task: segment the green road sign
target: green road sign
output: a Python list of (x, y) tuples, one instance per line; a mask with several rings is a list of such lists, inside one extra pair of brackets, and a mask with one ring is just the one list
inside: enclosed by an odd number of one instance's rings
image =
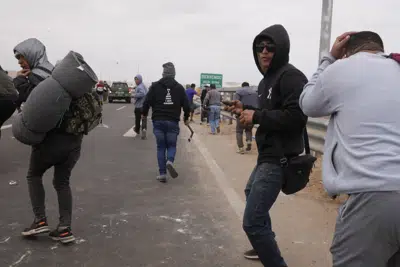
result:
[(200, 82), (200, 86), (203, 87), (207, 84), (215, 84), (216, 86), (216, 88), (222, 88), (223, 82), (223, 75), (221, 74), (215, 74), (205, 73), (201, 73)]

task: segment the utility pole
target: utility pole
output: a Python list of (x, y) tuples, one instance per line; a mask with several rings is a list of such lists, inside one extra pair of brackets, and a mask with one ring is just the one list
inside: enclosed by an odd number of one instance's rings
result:
[(322, 6), (321, 23), (320, 42), (319, 55), (318, 66), (323, 54), (330, 51), (331, 30), (332, 24), (332, 22), (333, 0), (321, 0), (323, 1)]

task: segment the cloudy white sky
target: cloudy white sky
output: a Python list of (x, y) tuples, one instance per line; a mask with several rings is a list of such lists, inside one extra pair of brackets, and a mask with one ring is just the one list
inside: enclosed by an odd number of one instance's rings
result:
[[(199, 85), (200, 72), (224, 74), (224, 82), (237, 82), (248, 81), (252, 84), (258, 84), (261, 75), (256, 68), (252, 54), (252, 43), (255, 36), (267, 26), (278, 23), (283, 24), (289, 32), (291, 40), (291, 62), (310, 76), (317, 67), (322, 0), (196, 0), (71, 0), (67, 1), (55, 0), (2, 0), (0, 14), (0, 65), (9, 70), (18, 70), (18, 65), (13, 56), (13, 47), (19, 42), (27, 38), (36, 37), (45, 43), (50, 61), (54, 63), (65, 56), (70, 49), (80, 52), (97, 73), (100, 78), (110, 80), (132, 80), (139, 70), (147, 82), (159, 79), (162, 71), (161, 65), (167, 61), (171, 61), (176, 65), (177, 80), (183, 84), (194, 82)], [(342, 32), (350, 30), (372, 30), (378, 32), (384, 40), (387, 52), (400, 51), (400, 38), (398, 33), (400, 0), (334, 0), (333, 13), (332, 40)]]

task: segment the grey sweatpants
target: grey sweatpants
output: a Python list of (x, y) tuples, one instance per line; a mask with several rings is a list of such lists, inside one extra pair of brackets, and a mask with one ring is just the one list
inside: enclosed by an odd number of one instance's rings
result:
[(56, 134), (51, 134), (39, 145), (32, 147), (29, 168), (27, 178), (30, 197), (33, 210), (36, 219), (41, 219), (46, 217), (45, 208), (45, 193), (42, 180), (43, 175), (49, 168), (54, 167), (54, 172), (53, 185), (57, 193), (58, 198), (60, 221), (59, 226), (71, 226), (72, 206), (72, 196), (69, 181), (71, 174), (73, 168), (79, 159), (81, 150), (82, 136), (76, 136), (64, 134)]
[(400, 267), (400, 214), (399, 210), (400, 206), (400, 192), (369, 192), (365, 193), (352, 194), (339, 210), (331, 251), (333, 258), (333, 267)]
[(253, 125), (250, 126), (244, 125), (241, 124), (238, 118), (237, 117), (236, 126), (236, 134), (237, 144), (239, 148), (243, 148), (244, 147), (243, 140), (243, 131), (245, 131), (246, 137), (246, 142), (247, 144), (251, 144), (252, 142), (252, 133)]

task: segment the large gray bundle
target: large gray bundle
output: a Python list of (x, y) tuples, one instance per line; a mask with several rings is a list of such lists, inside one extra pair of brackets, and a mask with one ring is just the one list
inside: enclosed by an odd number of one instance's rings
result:
[(32, 92), (25, 103), (22, 113), (26, 126), (32, 131), (36, 132), (45, 133), (55, 128), (71, 103), (72, 99), (70, 96), (53, 77), (49, 77), (49, 78), (40, 83)]
[(81, 55), (75, 52), (71, 51), (56, 67), (53, 72), (52, 76), (74, 99), (82, 96), (86, 93), (90, 92), (92, 88), (97, 81), (97, 77), (89, 65), (86, 63)]
[(71, 51), (56, 67), (51, 76), (36, 86), (29, 96), (23, 108), (22, 113), (17, 116), (13, 124), (13, 133), (16, 139), (25, 144), (29, 145), (33, 145), (41, 143), (45, 137), (47, 132), (57, 127), (58, 124), (69, 107), (73, 98), (78, 98), (91, 91), (97, 81), (97, 77), (93, 71), (80, 54)]
[(41, 143), (44, 139), (46, 135), (46, 133), (36, 133), (28, 129), (23, 119), (23, 117), (22, 113), (18, 113), (15, 117), (13, 121), (12, 128), (13, 134), (16, 139), (22, 143), (28, 145), (33, 145)]

